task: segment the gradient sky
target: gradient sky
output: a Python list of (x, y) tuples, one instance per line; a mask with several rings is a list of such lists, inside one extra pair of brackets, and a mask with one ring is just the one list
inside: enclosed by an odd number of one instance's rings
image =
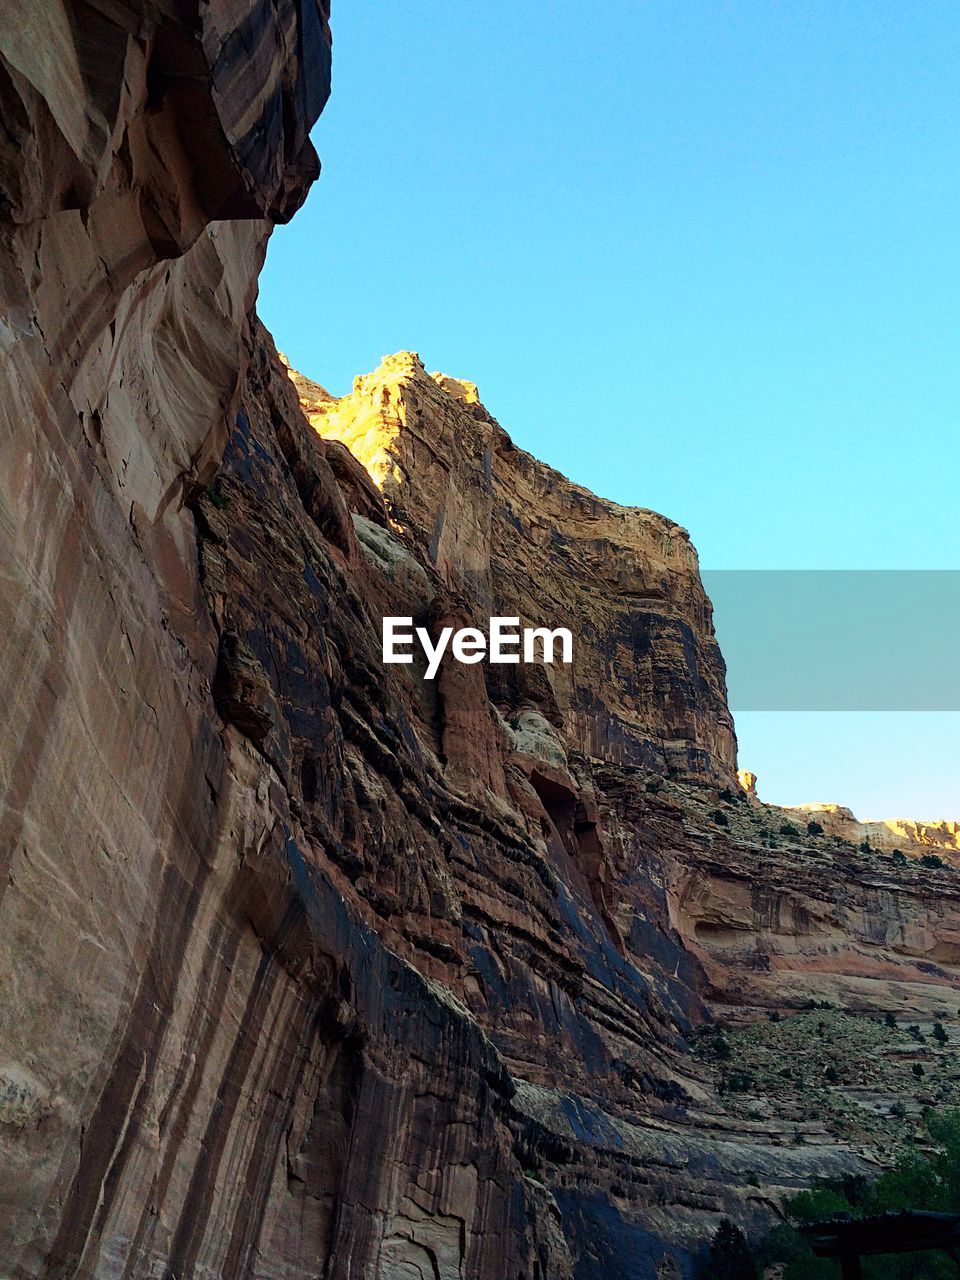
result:
[[(663, 511), (686, 526), (709, 568), (960, 568), (956, 494), (960, 463), (960, 8), (954, 3), (829, 0), (608, 0), (604, 3), (412, 0), (404, 5), (334, 0), (334, 92), (314, 135), (325, 171), (297, 219), (274, 235), (261, 285), (260, 312), (294, 365), (339, 395), (389, 351), (412, 347), (433, 368), (475, 380), (485, 403), (521, 445), (606, 497)], [(829, 799), (850, 804), (860, 815), (960, 816), (959, 716), (751, 715), (738, 716), (742, 763), (759, 773), (761, 796), (784, 803)]]

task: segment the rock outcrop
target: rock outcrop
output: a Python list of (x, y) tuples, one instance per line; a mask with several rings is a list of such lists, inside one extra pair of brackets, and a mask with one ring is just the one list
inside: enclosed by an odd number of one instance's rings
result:
[(952, 821), (926, 822), (902, 818), (863, 822), (858, 820), (850, 809), (836, 804), (812, 804), (784, 810), (803, 825), (813, 821), (819, 823), (827, 833), (858, 845), (868, 845), (874, 849), (887, 852), (898, 850), (906, 857), (917, 858), (926, 855), (939, 855), (951, 861), (951, 865), (960, 866), (960, 823)]
[[(0, 747), (0, 1259), (10, 1277), (190, 1277), (587, 1280), (688, 1276), (722, 1213), (753, 1227), (769, 1221), (779, 1193), (824, 1172), (871, 1167), (872, 1149), (848, 1128), (809, 1123), (803, 1145), (790, 1107), (733, 1106), (699, 1028), (799, 1008), (824, 992), (851, 1009), (939, 1014), (956, 995), (958, 912), (953, 873), (782, 830), (786, 819), (740, 793), (721, 661), (687, 535), (663, 517), (601, 501), (515, 448), (468, 383), (426, 373), (414, 356), (393, 357), (341, 401), (287, 370), (251, 311), (267, 233), (296, 209), (318, 167), (307, 133), (328, 92), (327, 14), (310, 0), (167, 4), (47, 2), (19, 11), (0, 33), (0, 283), (5, 361), (0, 376), (0, 616), (7, 641), (0, 671), (6, 726)], [(574, 667), (486, 668), (445, 663), (436, 682), (380, 661), (380, 617), (408, 613), (431, 629), (496, 612), (575, 629)]]
[(528, 702), (564, 728), (565, 740), (582, 754), (618, 764), (729, 779), (735, 770), (735, 739), (725, 696), (724, 667), (712, 629), (711, 610), (699, 578), (696, 554), (685, 530), (657, 513), (605, 502), (516, 447), (479, 401), (476, 385), (437, 374), (427, 375), (416, 354), (403, 352), (386, 359), (373, 374), (357, 379), (352, 393), (340, 400), (304, 398), (310, 422), (322, 437), (341, 441), (363, 465), (383, 494), (392, 520), (409, 534), (418, 556), (431, 564), (447, 591), (463, 593), (478, 616), (519, 616), (523, 625), (571, 628), (578, 660), (572, 669), (539, 667), (536, 671), (498, 669), (504, 687), (491, 689), (492, 699), (510, 711)]
[[(392, 528), (446, 588), (466, 596), (475, 618), (501, 613), (548, 626), (569, 622), (576, 634), (573, 669), (536, 667), (519, 688), (515, 668), (487, 668), (488, 697), (509, 728), (534, 715), (540, 725), (539, 756), (554, 770), (573, 764), (569, 785), (577, 803), (599, 814), (590, 853), (577, 849), (578, 865), (598, 868), (595, 894), (611, 936), (629, 949), (639, 915), (658, 919), (702, 965), (708, 1001), (744, 1017), (750, 1009), (786, 1008), (825, 998), (865, 1011), (897, 1009), (932, 1018), (956, 1013), (958, 905), (953, 824), (860, 823), (836, 805), (786, 810), (758, 802), (755, 775), (736, 771), (735, 744), (724, 697), (723, 670), (692, 549), (684, 531), (653, 513), (611, 505), (579, 488), (515, 447), (482, 406), (475, 385), (425, 371), (416, 355), (401, 353), (386, 359), (339, 401), (293, 374), (308, 421), (322, 437), (350, 448), (383, 493)], [(613, 786), (634, 805), (629, 817), (608, 811)], [(903, 867), (936, 850), (948, 866)], [(651, 832), (645, 857), (636, 857), (637, 834), (647, 825)], [(405, 610), (426, 615), (428, 596), (404, 603)], [(663, 883), (666, 896), (654, 906), (645, 885)], [(506, 767), (528, 754), (515, 740)], [(619, 865), (611, 851), (632, 850)]]
[(924, 849), (901, 842), (910, 855), (859, 843), (832, 833), (820, 811), (785, 809), (738, 800), (716, 804), (710, 796), (687, 789), (681, 800), (688, 840), (676, 841), (670, 881), (671, 919), (689, 950), (700, 958), (711, 978), (711, 1000), (741, 1020), (751, 1009), (794, 1010), (811, 1000), (862, 1013), (887, 1014), (928, 1021), (956, 1017), (960, 945), (960, 885), (956, 867), (939, 857), (923, 863)]

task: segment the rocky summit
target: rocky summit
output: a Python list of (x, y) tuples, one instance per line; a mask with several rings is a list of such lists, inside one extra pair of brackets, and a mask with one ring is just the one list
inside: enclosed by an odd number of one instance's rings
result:
[[(664, 516), (603, 501), (517, 448), (467, 381), (428, 372), (412, 352), (391, 356), (340, 399), (288, 368), (252, 311), (269, 228), (294, 213), (319, 167), (307, 134), (328, 93), (329, 33), (323, 7), (297, 0), (144, 3), (41, 0), (2, 26), (0, 486), (3, 735), (0, 744), (0, 1271), (19, 1280), (75, 1277), (292, 1280), (675, 1280), (692, 1275), (723, 1215), (754, 1233), (776, 1220), (781, 1195), (827, 1173), (877, 1172), (890, 1152), (890, 1116), (955, 1098), (960, 896), (955, 826), (862, 826), (838, 807), (786, 811), (762, 804), (738, 764), (721, 658), (689, 536)], [(408, 615), (432, 634), (497, 615), (574, 632), (572, 665), (442, 665), (436, 679), (381, 661), (381, 618)], [(929, 1045), (922, 1029), (937, 1020), (949, 1044)]]

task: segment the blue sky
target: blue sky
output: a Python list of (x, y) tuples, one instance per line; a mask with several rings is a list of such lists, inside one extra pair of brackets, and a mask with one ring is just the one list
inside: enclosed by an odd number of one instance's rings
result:
[[(521, 445), (605, 496), (662, 511), (687, 526), (708, 568), (960, 568), (956, 494), (960, 462), (960, 76), (960, 11), (954, 3), (829, 0), (611, 0), (592, 6), (563, 0), (385, 4), (334, 0), (334, 92), (314, 135), (325, 171), (298, 217), (274, 236), (261, 286), (261, 314), (294, 364), (339, 394), (390, 350), (414, 348), (429, 366), (477, 381), (485, 403)], [(845, 718), (753, 713), (738, 718), (742, 761), (760, 775), (762, 796), (782, 802), (835, 798), (868, 816), (960, 814), (959, 716)]]

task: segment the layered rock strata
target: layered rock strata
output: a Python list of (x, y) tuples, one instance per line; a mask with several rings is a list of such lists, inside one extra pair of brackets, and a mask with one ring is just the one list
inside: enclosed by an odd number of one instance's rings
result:
[(850, 843), (868, 845), (872, 848), (888, 852), (898, 850), (907, 857), (920, 857), (926, 855), (938, 855), (950, 860), (953, 865), (960, 865), (960, 823), (946, 820), (926, 822), (902, 818), (895, 818), (873, 821), (859, 821), (850, 809), (836, 804), (814, 804), (797, 807), (791, 810), (802, 823), (817, 822), (831, 835), (839, 837)]
[[(399, 352), (338, 400), (294, 374), (303, 408), (316, 432), (351, 449), (382, 492), (392, 527), (446, 586), (467, 596), (473, 619), (501, 613), (552, 625), (569, 621), (576, 633), (576, 660), (570, 673), (559, 667), (487, 668), (488, 697), (509, 727), (536, 717), (542, 728), (540, 754), (554, 765), (575, 760), (583, 801), (601, 810), (615, 797), (629, 797), (629, 807), (599, 821), (591, 851), (578, 853), (582, 867), (599, 866), (604, 917), (612, 937), (630, 944), (637, 912), (630, 892), (645, 896), (648, 879), (664, 885), (665, 897), (653, 912), (701, 963), (710, 1002), (737, 1012), (829, 999), (866, 1011), (896, 1009), (931, 1017), (956, 1013), (958, 904), (952, 824), (857, 823), (850, 811), (827, 805), (793, 811), (759, 803), (754, 774), (735, 775), (735, 746), (724, 699), (723, 670), (691, 546), (684, 531), (648, 511), (620, 508), (585, 492), (518, 449), (480, 403), (475, 385), (426, 371), (413, 354)], [(406, 611), (427, 616), (427, 595), (404, 604)], [(913, 864), (936, 849), (946, 868)], [(602, 703), (605, 734), (590, 713)], [(626, 842), (631, 856), (616, 861)]]
[(659, 514), (602, 500), (516, 447), (479, 401), (476, 385), (439, 374), (427, 376), (416, 354), (403, 352), (386, 359), (374, 373), (357, 379), (352, 393), (340, 400), (304, 397), (310, 422), (322, 437), (341, 441), (363, 465), (384, 496), (393, 523), (409, 535), (419, 557), (433, 566), (448, 591), (463, 593), (477, 615), (519, 616), (523, 625), (567, 626), (574, 632), (577, 661), (573, 668), (498, 669), (501, 687), (491, 688), (492, 701), (512, 710), (530, 703), (563, 729), (563, 738), (583, 754), (608, 762), (704, 777), (730, 778), (735, 770), (735, 739), (725, 696), (724, 669), (688, 533)]
[[(662, 517), (602, 502), (517, 450), (464, 382), (428, 375), (411, 355), (393, 358), (342, 401), (289, 374), (250, 310), (267, 232), (296, 209), (318, 165), (306, 135), (326, 96), (330, 45), (324, 10), (306, 0), (134, 5), (46, 1), (0, 27), (0, 272), (5, 360), (0, 376), (0, 616), (7, 642), (0, 672), (6, 723), (0, 746), (0, 1258), (10, 1277), (192, 1277), (584, 1280), (689, 1275), (722, 1213), (757, 1227), (769, 1221), (779, 1193), (823, 1172), (869, 1167), (870, 1151), (815, 1122), (798, 1145), (795, 1117), (728, 1106), (716, 1087), (723, 1073), (690, 1042), (722, 1009), (743, 1021), (828, 989), (836, 1000), (878, 1008), (887, 980), (900, 1007), (939, 1011), (956, 975), (956, 894), (947, 872), (881, 866), (845, 847), (787, 838), (736, 790), (734, 741), (710, 614), (687, 535)], [(380, 663), (380, 617), (408, 613), (434, 629), (497, 610), (537, 624), (567, 613), (580, 656), (572, 669), (486, 670), (446, 663), (436, 681)]]

